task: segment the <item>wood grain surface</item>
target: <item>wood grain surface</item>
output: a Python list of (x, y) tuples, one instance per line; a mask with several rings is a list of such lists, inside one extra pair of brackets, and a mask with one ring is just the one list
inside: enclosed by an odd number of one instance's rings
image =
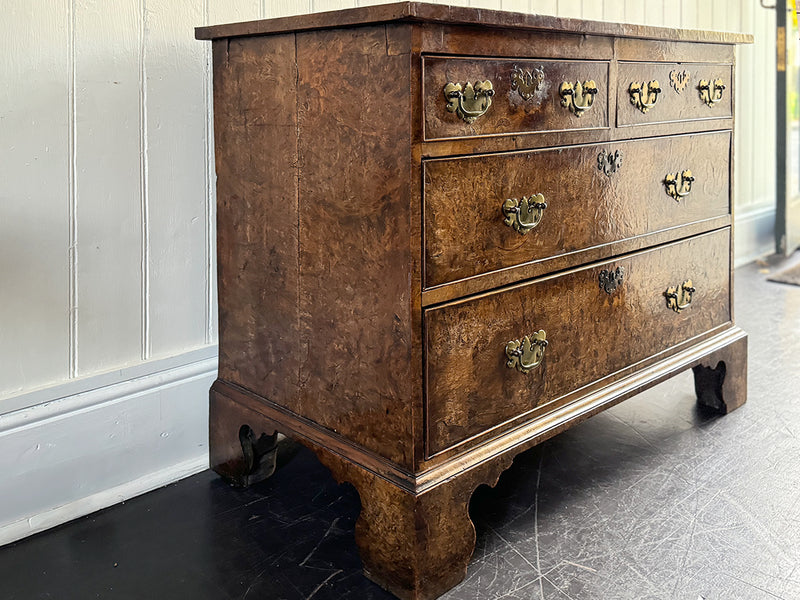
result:
[(550, 58), (592, 60), (610, 60), (614, 52), (615, 38), (589, 35), (579, 35), (551, 30), (541, 31), (521, 29), (495, 28), (483, 28), (478, 32), (474, 26), (428, 22), (422, 22), (415, 27), (419, 32), (421, 48), (427, 53), (468, 57), (513, 57), (517, 59), (545, 59)]
[(391, 51), (385, 26), (358, 28), (344, 35), (336, 31), (308, 32), (297, 36), (299, 131), (299, 258), (301, 277), (297, 301), (300, 314), (299, 340), (292, 353), (300, 359), (300, 400), (294, 412), (312, 417), (315, 421), (396, 462), (411, 467), (412, 457), (411, 403), (419, 393), (419, 363), (412, 362), (412, 336), (420, 317), (412, 315), (411, 264), (411, 111), (409, 55)]
[[(424, 161), (425, 221), (425, 283), (430, 287), (492, 271), (713, 218), (730, 213), (728, 159), (730, 152), (730, 133), (681, 136), (587, 146), (562, 147), (550, 150)], [(540, 223), (523, 235), (505, 224), (501, 208), (506, 199), (527, 197), (542, 193), (547, 204)], [(665, 193), (664, 176), (690, 169), (695, 179), (689, 195), (677, 201)], [(598, 157), (603, 150), (607, 155), (619, 152), (622, 156), (620, 168), (608, 175), (598, 168)]]
[(707, 43), (699, 44), (676, 40), (656, 40), (644, 41), (637, 39), (619, 37), (614, 40), (614, 49), (615, 57), (620, 61), (647, 62), (707, 63), (733, 64), (735, 56), (735, 46), (725, 43)]
[[(603, 128), (608, 126), (609, 64), (604, 62), (574, 61), (547, 61), (495, 60), (425, 57), (423, 61), (425, 133), (425, 140), (446, 138), (561, 130)], [(445, 85), (451, 82), (463, 84), (491, 80), (495, 93), (491, 105), (484, 115), (471, 124), (467, 124), (455, 113), (447, 111), (447, 100), (443, 92)], [(558, 87), (564, 82), (573, 84), (591, 80), (596, 83), (597, 89), (592, 106), (579, 117), (562, 105)], [(511, 73), (515, 66), (527, 70), (542, 68), (545, 76), (540, 88), (530, 100), (524, 100), (511, 86)]]
[[(661, 352), (730, 320), (729, 229), (725, 229), (607, 263), (598, 264), (477, 298), (444, 305), (425, 312), (427, 369), (426, 386), (428, 452), (430, 456), (502, 422), (547, 404), (565, 394)], [(525, 375), (506, 366), (505, 343), (542, 330), (546, 331), (548, 343), (542, 364)], [(667, 308), (664, 293), (668, 287), (677, 286), (691, 279), (696, 289), (691, 306), (678, 314)], [(600, 288), (598, 278), (601, 270), (625, 268), (624, 282), (610, 295)]]
[(251, 388), (266, 398), (273, 399), (289, 407), (299, 408), (298, 379), (300, 356), (297, 351), (299, 333), (298, 202), (296, 167), (298, 159), (296, 131), (297, 127), (295, 49), (294, 35), (288, 35), (214, 42), (214, 92), (217, 187), (217, 228), (219, 323), (219, 378)]
[[(679, 64), (666, 63), (620, 62), (619, 67), (617, 94), (617, 126), (622, 126), (685, 120), (730, 118), (732, 114), (732, 65)], [(631, 83), (647, 83), (651, 81), (658, 81), (662, 91), (659, 95), (654, 107), (643, 113), (630, 102), (629, 88)], [(722, 100), (710, 108), (700, 97), (698, 87), (701, 80), (712, 80), (722, 79), (726, 87), (722, 95)], [(670, 83), (670, 75), (671, 71), (688, 72), (689, 80), (683, 92), (677, 92)]]

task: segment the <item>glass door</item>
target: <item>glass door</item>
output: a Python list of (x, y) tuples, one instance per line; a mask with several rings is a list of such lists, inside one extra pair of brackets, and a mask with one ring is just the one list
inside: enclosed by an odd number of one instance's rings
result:
[(777, 168), (776, 253), (790, 255), (800, 244), (800, 35), (798, 28), (796, 0), (777, 0)]

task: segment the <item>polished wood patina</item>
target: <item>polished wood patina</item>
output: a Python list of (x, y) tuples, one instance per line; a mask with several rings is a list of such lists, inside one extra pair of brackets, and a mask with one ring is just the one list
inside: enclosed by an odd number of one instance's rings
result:
[(746, 335), (733, 324), (731, 272), (731, 199), (734, 44), (749, 41), (747, 36), (611, 24), (406, 2), (320, 14), (197, 29), (197, 38), (213, 40), (215, 142), (217, 175), (220, 368), (210, 396), (211, 467), (242, 486), (273, 472), (278, 431), (310, 446), (338, 479), (355, 485), (363, 506), (355, 531), (367, 575), (403, 599), (433, 599), (462, 580), (476, 540), (467, 505), (476, 486), (494, 483), (519, 452), (681, 371), (694, 367), (698, 401), (726, 413), (744, 403), (746, 394)]

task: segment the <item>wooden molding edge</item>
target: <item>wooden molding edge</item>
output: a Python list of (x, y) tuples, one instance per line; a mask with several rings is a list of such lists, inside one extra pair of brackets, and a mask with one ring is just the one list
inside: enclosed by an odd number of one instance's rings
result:
[(238, 23), (195, 27), (195, 39), (205, 40), (248, 35), (260, 35), (321, 29), (336, 26), (340, 27), (389, 22), (426, 22), (447, 24), (472, 25), (479, 24), (487, 26), (534, 30), (545, 29), (568, 33), (651, 39), (675, 39), (679, 41), (710, 43), (753, 43), (753, 35), (741, 33), (692, 30), (630, 24), (621, 24), (516, 12), (442, 5), (419, 2), (399, 2), (391, 4), (377, 5)]
[(417, 493), (437, 485), (453, 476), (473, 469), (488, 461), (510, 453), (515, 455), (538, 444), (576, 424), (618, 403), (702, 362), (706, 356), (748, 336), (736, 325), (722, 333), (609, 385), (578, 398), (572, 402), (553, 411), (532, 422), (527, 423), (468, 451), (463, 454), (418, 475), (415, 480)]

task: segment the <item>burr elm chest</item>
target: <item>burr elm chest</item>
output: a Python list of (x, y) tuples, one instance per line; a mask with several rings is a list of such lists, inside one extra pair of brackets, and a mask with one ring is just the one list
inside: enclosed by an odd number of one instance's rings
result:
[(244, 485), (274, 470), (276, 431), (309, 445), (337, 478), (354, 484), (363, 505), (355, 534), (367, 575), (401, 598), (433, 599), (462, 580), (476, 540), (467, 502), (478, 484), (493, 484), (519, 452), (680, 371), (693, 367), (698, 401), (726, 413), (744, 403), (746, 392), (746, 335), (732, 323), (731, 208), (734, 47), (748, 36), (611, 24), (405, 2), (329, 13), (201, 28), (196, 37), (213, 40), (214, 112), (218, 208), (219, 376), (210, 393), (211, 466), (228, 479)]

